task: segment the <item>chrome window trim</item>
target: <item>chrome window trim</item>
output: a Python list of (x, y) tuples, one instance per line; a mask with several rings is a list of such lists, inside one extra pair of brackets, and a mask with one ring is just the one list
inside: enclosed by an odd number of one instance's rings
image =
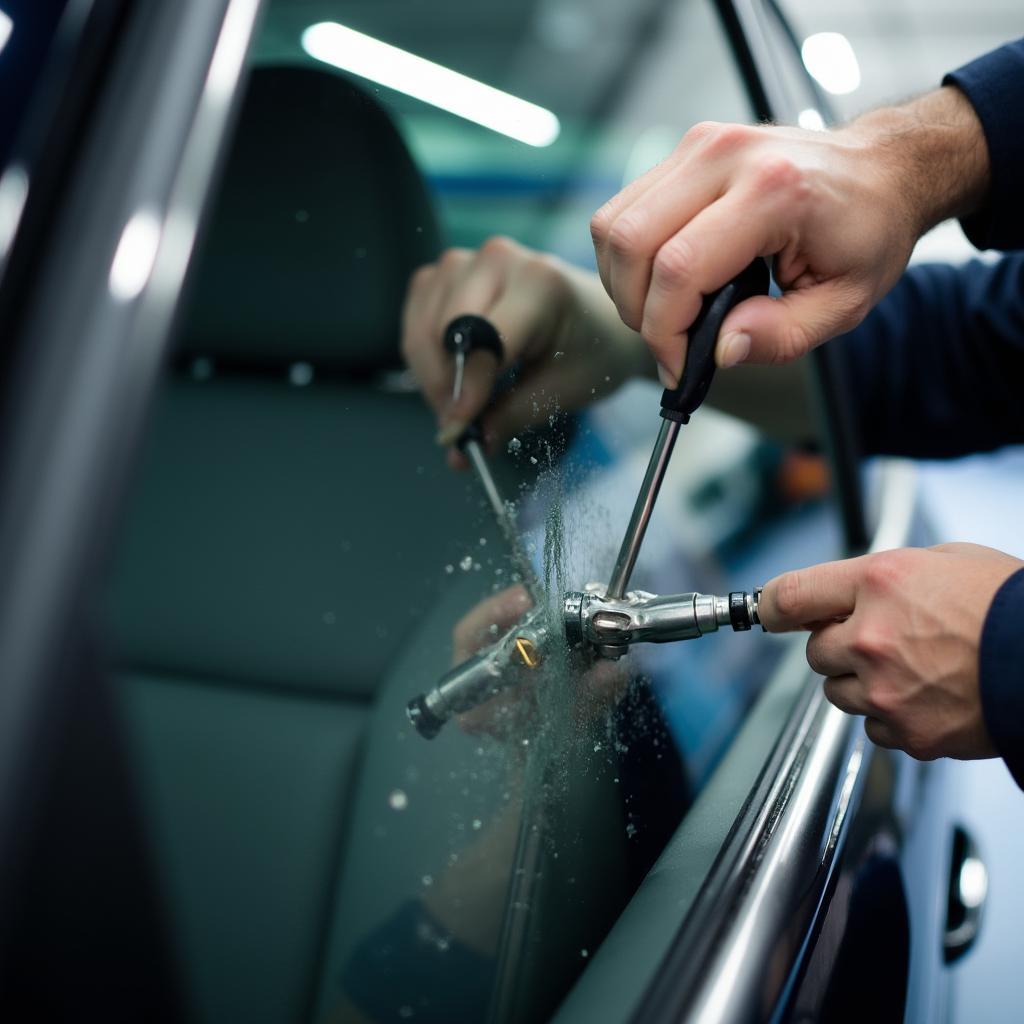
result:
[[(78, 162), (48, 250), (33, 283), (17, 344), (33, 355), (18, 369), (16, 429), (0, 440), (5, 456), (0, 526), (0, 562), (5, 568), (0, 594), (0, 640), (4, 678), (0, 693), (0, 900), (16, 882), (19, 841), (52, 746), (48, 741), (64, 697), (61, 659), (64, 647), (88, 622), (95, 579), (164, 355), (199, 225), (224, 150), (262, 0), (182, 0), (174, 4), (137, 6)], [(131, 288), (114, 288), (111, 274), (135, 220), (135, 256), (147, 265), (129, 275)], [(137, 231), (141, 211), (149, 212), (148, 234)]]

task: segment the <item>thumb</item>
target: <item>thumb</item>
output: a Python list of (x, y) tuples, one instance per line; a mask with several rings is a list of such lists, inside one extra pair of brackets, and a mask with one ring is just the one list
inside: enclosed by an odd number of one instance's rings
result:
[(770, 364), (790, 362), (833, 337), (853, 328), (865, 315), (867, 304), (864, 296), (848, 282), (838, 279), (787, 292), (776, 298), (761, 296), (741, 302), (725, 319), (716, 348), (716, 362), (725, 368), (741, 362)]

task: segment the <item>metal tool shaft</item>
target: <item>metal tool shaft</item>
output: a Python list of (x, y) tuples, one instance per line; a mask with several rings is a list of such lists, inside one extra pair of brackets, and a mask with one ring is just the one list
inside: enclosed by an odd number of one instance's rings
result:
[(510, 550), (511, 560), (531, 595), (536, 601), (538, 597), (537, 580), (531, 564), (522, 548), (515, 520), (509, 507), (502, 498), (498, 490), (485, 455), (479, 442), (475, 440), (466, 440), (462, 447), (478, 479), (496, 518), (500, 530)]
[(615, 564), (606, 594), (608, 598), (620, 599), (625, 595), (669, 461), (681, 424), (672, 419), (663, 419), (639, 494)]

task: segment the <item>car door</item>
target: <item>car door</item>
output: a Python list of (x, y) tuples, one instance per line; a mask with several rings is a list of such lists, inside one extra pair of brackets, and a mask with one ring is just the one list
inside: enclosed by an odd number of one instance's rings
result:
[[(255, 37), (256, 4), (189, 5), (133, 22), (106, 121), (90, 127), (91, 159), (70, 179), (92, 235), (59, 222), (32, 284), (37, 318), (17, 327), (28, 365), (6, 479), (4, 550), (12, 553), (2, 609), (12, 690), (27, 697), (5, 721), (13, 736), (41, 736), (49, 708), (88, 683), (56, 673), (53, 638), (87, 623), (104, 651), (103, 699), (113, 701), (149, 858), (190, 1017), (205, 1020), (468, 1020), (766, 1018), (825, 1001), (841, 958), (816, 955), (836, 894), (858, 891), (843, 867), (899, 845), (927, 776), (867, 745), (859, 725), (825, 705), (796, 643), (759, 635), (712, 637), (639, 655), (603, 690), (564, 666), (489, 714), (452, 723), (431, 743), (408, 726), (404, 705), (451, 664), (453, 628), (512, 576), (503, 540), (470, 482), (451, 476), (431, 441), (432, 425), (397, 360), (398, 311), (408, 273), (450, 244), (474, 246), (501, 232), (585, 265), (591, 258), (585, 225), (595, 206), (664, 154), (691, 121), (793, 115), (768, 101), (775, 78), (761, 57), (778, 49), (746, 4), (434, 5), (391, 9), (327, 0), (271, 4)], [(901, 466), (875, 476), (876, 517), (864, 517), (859, 469), (841, 410), (841, 383), (823, 354), (811, 397), (796, 397), (801, 445), (776, 440), (710, 407), (686, 430), (636, 577), (660, 592), (749, 588), (784, 568), (862, 548), (872, 522), (874, 546), (896, 546), (914, 535), (913, 482)], [(525, 544), (550, 595), (606, 575), (656, 427), (656, 392), (636, 383), (573, 418), (551, 403), (545, 428), (515, 437), (493, 460), (503, 490), (516, 497)], [(546, 145), (523, 143), (358, 72), (307, 33), (335, 21), (368, 39), (549, 106), (561, 128)], [(122, 503), (122, 480), (139, 440), (142, 452)], [(202, 220), (206, 236), (190, 261), (193, 235)], [(171, 39), (170, 58), (145, 57)]]

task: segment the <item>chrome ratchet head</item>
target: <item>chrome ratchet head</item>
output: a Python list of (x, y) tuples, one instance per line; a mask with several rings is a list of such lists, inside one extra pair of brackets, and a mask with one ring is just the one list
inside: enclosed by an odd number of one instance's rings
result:
[(737, 632), (750, 630), (751, 626), (761, 624), (757, 613), (760, 587), (752, 593), (734, 592), (726, 597), (697, 593), (659, 596), (641, 591), (630, 591), (622, 599), (604, 596), (599, 586), (591, 584), (585, 591), (566, 593), (563, 603), (563, 624), (566, 640), (571, 649), (588, 649), (599, 657), (616, 660), (626, 654), (634, 643), (663, 643), (694, 639), (727, 625)]

